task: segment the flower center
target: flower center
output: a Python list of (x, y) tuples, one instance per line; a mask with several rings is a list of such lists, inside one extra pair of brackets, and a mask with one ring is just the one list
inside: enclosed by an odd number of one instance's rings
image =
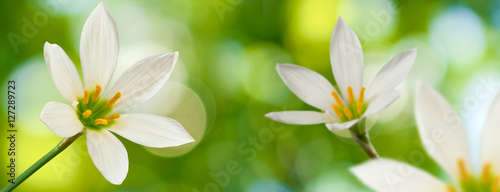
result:
[(351, 85), (347, 87), (348, 99), (348, 105), (346, 106), (345, 107), (343, 102), (337, 93), (334, 91), (331, 93), (334, 98), (337, 104), (333, 104), (332, 107), (336, 115), (344, 122), (359, 118), (361, 117), (364, 112), (366, 108), (366, 104), (364, 102), (364, 95), (365, 87), (361, 87), (358, 100), (356, 103), (355, 99)]
[[(460, 178), (461, 182), (460, 183), (460, 187), (461, 191), (466, 192), (499, 192), (500, 175), (496, 175), (492, 173), (491, 168), (491, 163), (486, 163), (483, 165), (480, 177), (475, 177), (467, 173), (463, 159), (459, 159), (457, 162), (459, 169)], [(448, 192), (459, 192), (452, 185), (448, 185)]]
[(113, 121), (114, 120), (120, 117), (120, 114), (116, 113), (109, 115), (112, 111), (112, 107), (121, 96), (121, 92), (117, 92), (110, 100), (100, 99), (100, 94), (102, 90), (101, 86), (97, 85), (94, 92), (90, 93), (88, 89), (84, 89), (84, 97), (78, 100), (78, 104), (76, 108), (76, 112), (79, 119), (86, 128), (98, 130), (110, 126)]

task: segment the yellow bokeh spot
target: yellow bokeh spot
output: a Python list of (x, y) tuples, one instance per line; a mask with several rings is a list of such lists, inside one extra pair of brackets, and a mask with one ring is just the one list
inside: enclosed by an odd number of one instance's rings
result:
[(300, 35), (309, 40), (319, 42), (329, 41), (336, 19), (338, 15), (336, 8), (338, 4), (338, 1), (325, 0), (304, 0), (299, 3), (297, 8), (298, 10), (297, 19), (298, 17), (298, 28)]

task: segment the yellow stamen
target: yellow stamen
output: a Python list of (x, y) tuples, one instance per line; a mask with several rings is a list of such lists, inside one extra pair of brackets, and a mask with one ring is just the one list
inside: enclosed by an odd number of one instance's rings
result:
[(348, 94), (349, 104), (353, 104), (355, 102), (354, 100), (354, 96), (353, 91), (351, 86), (348, 86), (347, 89)]
[(114, 97), (110, 99), (107, 103), (108, 108), (110, 106), (111, 106), (116, 103), (117, 100), (121, 97), (121, 93), (119, 92), (117, 92), (114, 96)]
[(103, 124), (103, 125), (107, 125), (108, 123), (108, 121), (104, 119), (96, 119), (95, 122), (96, 125)]
[(339, 109), (339, 107), (337, 105), (333, 104), (332, 107), (334, 111), (339, 118), (343, 118), (343, 115)]
[(345, 116), (349, 119), (353, 118), (352, 117), (352, 115), (349, 109), (350, 108), (344, 107), (344, 110)]
[(92, 113), (91, 110), (88, 109), (82, 114), (84, 118), (88, 118)]
[(333, 92), (331, 93), (335, 100), (338, 106), (338, 107), (343, 108), (343, 105), (342, 101), (338, 95), (335, 91), (331, 91)]
[(489, 163), (485, 163), (483, 167), (482, 174), (482, 183), (486, 184), (487, 183), (488, 183), (490, 178), (490, 174), (491, 164)]
[(112, 114), (114, 115), (107, 116), (106, 115), (105, 120), (110, 121), (116, 119), (120, 117), (120, 114), (116, 113)]
[(360, 116), (361, 114), (363, 109), (362, 108), (362, 102), (360, 101), (358, 102), (357, 103), (357, 112)]
[(363, 86), (360, 91), (360, 93), (359, 97), (358, 102), (363, 103), (364, 99), (365, 86), (364, 88)]
[(89, 90), (87, 89), (84, 90), (84, 95), (83, 104), (87, 104), (89, 100)]
[(93, 101), (97, 101), (98, 98), (100, 94), (101, 90), (101, 86), (99, 85), (97, 85), (96, 88), (96, 90), (93, 96)]
[(458, 161), (458, 165), (460, 173), (460, 175), (463, 181), (465, 181), (469, 178), (468, 177), (466, 169), (464, 162), (464, 161), (461, 157)]
[(455, 188), (451, 185), (447, 185), (447, 188), (449, 192), (457, 192)]
[(494, 179), (490, 189), (491, 192), (496, 192), (498, 190), (498, 186), (500, 181), (500, 176), (496, 176)]

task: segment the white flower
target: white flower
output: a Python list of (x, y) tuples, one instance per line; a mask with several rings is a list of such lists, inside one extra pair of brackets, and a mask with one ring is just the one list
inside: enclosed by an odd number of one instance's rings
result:
[(292, 111), (274, 112), (266, 114), (267, 117), (276, 121), (291, 124), (296, 124), (303, 125), (325, 123), (329, 130), (333, 131), (337, 131), (349, 128), (355, 124), (361, 119), (379, 112), (387, 107), (400, 97), (400, 91), (395, 89), (405, 78), (409, 72), (414, 62), (417, 53), (416, 49), (402, 52), (397, 55), (392, 59), (380, 70), (365, 94), (365, 87), (362, 86), (363, 78), (363, 55), (362, 48), (357, 36), (341, 17), (339, 17), (331, 37), (330, 52), (331, 63), (334, 76), (341, 93), (341, 96), (330, 83), (321, 75), (315, 72), (300, 66), (289, 64), (278, 64), (276, 68), (279, 74), (285, 83), (295, 95), (308, 104), (321, 110), (323, 112), (307, 111)]
[(453, 184), (447, 184), (413, 166), (387, 159), (373, 160), (350, 169), (362, 182), (376, 191), (413, 192), (453, 192), (457, 191), (468, 192), (498, 192), (500, 179), (500, 139), (498, 139), (500, 132), (500, 94), (496, 96), (487, 115), (483, 129), (481, 149), (481, 170), (477, 173), (473, 171), (466, 132), (462, 126), (460, 117), (453, 109), (446, 99), (433, 89), (422, 83), (417, 83), (415, 110), (420, 136), (428, 153), (445, 171), (452, 178)]
[(70, 137), (82, 132), (87, 133), (87, 147), (92, 160), (97, 168), (108, 181), (114, 184), (121, 184), (127, 175), (128, 169), (128, 156), (125, 147), (111, 132), (118, 134), (134, 142), (145, 146), (158, 148), (176, 146), (195, 141), (176, 120), (161, 116), (146, 114), (121, 114), (116, 113), (119, 109), (144, 102), (155, 94), (168, 79), (178, 58), (178, 52), (152, 56), (139, 61), (131, 67), (118, 79), (116, 83), (106, 94), (104, 93), (113, 74), (116, 66), (118, 53), (118, 34), (115, 21), (106, 8), (101, 2), (87, 20), (83, 28), (80, 44), (80, 54), (85, 88), (83, 88), (80, 78), (75, 66), (61, 47), (55, 44), (45, 43), (44, 50), (44, 55), (49, 72), (58, 91), (72, 106), (57, 102), (50, 102), (45, 105), (41, 114), (40, 119), (57, 135), (61, 137)]

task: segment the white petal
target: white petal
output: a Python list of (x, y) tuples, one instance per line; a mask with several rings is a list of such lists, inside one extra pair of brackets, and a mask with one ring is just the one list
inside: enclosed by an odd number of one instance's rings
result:
[(175, 120), (167, 117), (148, 114), (123, 114), (120, 118), (115, 120), (116, 122), (108, 129), (134, 142), (144, 146), (160, 148), (167, 147), (177, 146), (192, 142), (195, 141), (194, 140), (181, 124)]
[(277, 64), (276, 69), (278, 73), (284, 82), (295, 95), (308, 104), (319, 109), (326, 111), (330, 110), (332, 105), (335, 101), (331, 93), (335, 88), (321, 75), (313, 71), (303, 67), (295, 65), (289, 64)]
[(426, 172), (407, 164), (392, 160), (386, 159), (375, 159), (351, 168), (351, 172), (361, 181), (366, 185), (378, 192), (441, 192), (448, 191), (447, 185)]
[(342, 130), (347, 129), (351, 127), (359, 121), (359, 119), (355, 119), (347, 122), (341, 123), (334, 123), (326, 124), (326, 126), (329, 130), (333, 132)]
[(392, 90), (398, 86), (405, 79), (411, 68), (415, 60), (417, 53), (416, 47), (414, 49), (402, 52), (397, 55), (393, 58), (385, 65), (382, 68), (378, 73), (370, 86), (367, 90), (367, 94), (366, 97), (368, 100), (378, 95)]
[(453, 178), (458, 181), (460, 173), (458, 163), (459, 159), (463, 159), (466, 169), (469, 173), (472, 170), (470, 157), (469, 146), (465, 130), (462, 126), (461, 120), (459, 116), (445, 98), (433, 89), (419, 81), (417, 84), (417, 88), (415, 98), (415, 113), (419, 131), (424, 146), (431, 157)]
[(379, 95), (371, 100), (369, 102), (368, 107), (363, 115), (365, 117), (375, 114), (381, 111), (389, 106), (400, 97), (400, 91), (398, 90), (393, 90), (380, 95)]
[(362, 86), (363, 78), (363, 53), (361, 45), (358, 38), (354, 32), (343, 19), (339, 17), (333, 31), (330, 46), (330, 56), (333, 73), (337, 84), (340, 90), (343, 94), (343, 98), (348, 98), (347, 91), (347, 86), (352, 86), (354, 94), (357, 97)]
[(62, 96), (70, 103), (74, 102), (78, 98), (83, 96), (83, 89), (81, 81), (79, 75), (75, 66), (71, 60), (60, 46), (46, 42), (44, 46), (44, 56), (49, 73), (57, 89)]
[(80, 41), (80, 53), (85, 89), (94, 90), (96, 85), (100, 85), (103, 91), (106, 90), (108, 84), (115, 70), (117, 61), (119, 46), (118, 33), (115, 21), (102, 2), (101, 2), (95, 10), (91, 14), (84, 25)]
[(121, 98), (116, 103), (113, 108), (115, 111), (125, 107), (141, 103), (153, 96), (165, 83), (169, 77), (178, 59), (178, 52), (170, 53), (151, 56), (138, 62), (125, 71), (123, 75), (119, 78), (114, 86), (107, 94), (104, 98), (111, 99), (117, 92), (121, 92)]
[(123, 144), (113, 134), (106, 130), (102, 130), (97, 132), (87, 128), (87, 147), (92, 160), (94, 164), (104, 177), (110, 182), (117, 185), (122, 183), (126, 176), (128, 172), (128, 165), (129, 165), (127, 152)]
[(487, 115), (485, 121), (482, 132), (481, 145), (481, 167), (485, 165), (486, 163), (490, 163), (492, 167), (494, 173), (500, 173), (500, 164), (498, 164), (500, 161), (500, 140), (498, 137), (500, 134), (500, 94), (498, 94), (495, 99), (492, 103)]
[(70, 106), (66, 104), (52, 101), (47, 103), (44, 107), (40, 115), (40, 119), (52, 132), (60, 137), (68, 137), (73, 136), (78, 133), (82, 131), (84, 127), (78, 118), (74, 109)]
[(315, 124), (332, 122), (336, 121), (333, 117), (325, 113), (318, 112), (312, 111), (283, 111), (281, 112), (272, 112), (265, 115), (266, 117), (276, 121), (289, 124), (304, 125), (308, 125)]

